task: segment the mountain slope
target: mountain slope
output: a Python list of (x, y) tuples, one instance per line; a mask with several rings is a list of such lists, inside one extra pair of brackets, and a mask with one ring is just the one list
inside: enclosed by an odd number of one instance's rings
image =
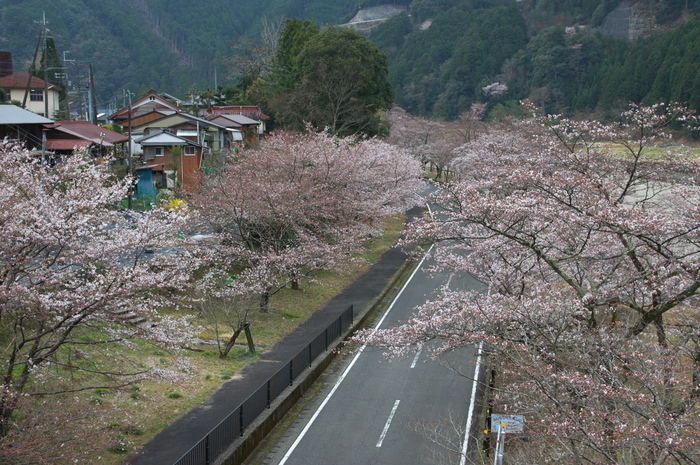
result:
[[(676, 29), (679, 19), (700, 11), (700, 0), (518, 0), (345, 0), (123, 0), (103, 2), (96, 0), (0, 0), (0, 50), (14, 53), (14, 71), (27, 70), (34, 53), (44, 13), (60, 57), (76, 61), (66, 66), (75, 94), (83, 95), (88, 84), (86, 63), (93, 63), (98, 108), (124, 106), (128, 101), (125, 89), (142, 96), (149, 88), (183, 97), (189, 89), (205, 90), (234, 83), (227, 76), (223, 58), (231, 53), (231, 46), (245, 36), (258, 41), (265, 21), (274, 23), (289, 18), (310, 19), (320, 26), (348, 23), (361, 8), (386, 4), (407, 10), (371, 30), (370, 37), (390, 58), (390, 78), (396, 89), (396, 101), (410, 112), (453, 119), (475, 102), (487, 103), (491, 108), (528, 97), (552, 110), (588, 111), (612, 107), (627, 99), (685, 98), (697, 105), (696, 89), (700, 84), (692, 82), (693, 73), (700, 74), (692, 45), (682, 40), (671, 40), (667, 45), (657, 41), (658, 33), (631, 46), (599, 32), (601, 24), (619, 34), (609, 13), (627, 5), (652, 22), (654, 32)], [(658, 63), (635, 56), (643, 51), (657, 57), (658, 49), (674, 51), (664, 63), (666, 76), (650, 76)], [(481, 88), (498, 81), (508, 86), (508, 94), (485, 96)], [(669, 73), (670, 68), (680, 70), (683, 80)], [(637, 85), (637, 82), (652, 83), (653, 89)]]
[(95, 70), (95, 86), (100, 104), (121, 95), (124, 88), (142, 93), (150, 87), (181, 96), (193, 85), (201, 89), (214, 88), (216, 76), (219, 85), (227, 83), (220, 58), (228, 53), (231, 45), (242, 36), (258, 37), (263, 19), (275, 20), (298, 16), (311, 19), (320, 24), (336, 24), (349, 20), (356, 11), (356, 3), (349, 0), (208, 0), (200, 2), (185, 0), (123, 0), (108, 2), (93, 0), (39, 0), (9, 1), (0, 1), (0, 50), (13, 53), (14, 71), (26, 70), (34, 54), (43, 16), (62, 56), (79, 63), (92, 62)]

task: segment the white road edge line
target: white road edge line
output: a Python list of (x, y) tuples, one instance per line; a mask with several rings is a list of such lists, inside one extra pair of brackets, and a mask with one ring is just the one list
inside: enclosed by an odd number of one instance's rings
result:
[(468, 444), (470, 438), (470, 434), (475, 406), (478, 382), (480, 373), (481, 362), (483, 347), (483, 343), (479, 343), (479, 347), (473, 382), (471, 397), (466, 426), (465, 429), (465, 435), (462, 450), (460, 465), (466, 465)]
[(392, 421), (401, 400), (396, 400), (383, 430), (380, 436), (380, 438), (376, 445), (377, 449), (381, 447), (388, 431)]
[[(367, 345), (365, 344), (360, 349), (349, 365), (321, 404), (290, 448), (278, 465), (284, 465), (308, 431), (320, 413), (329, 401), (356, 362)], [(431, 246), (423, 257), (409, 278), (394, 299), (372, 332), (375, 333), (393, 308), (396, 303), (415, 275), (422, 266), (429, 252), (432, 250), (433, 246)]]

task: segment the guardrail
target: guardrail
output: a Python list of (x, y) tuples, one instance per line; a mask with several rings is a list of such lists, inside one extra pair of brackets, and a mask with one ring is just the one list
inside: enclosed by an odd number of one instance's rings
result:
[(311, 366), (314, 360), (328, 349), (328, 347), (352, 325), (354, 316), (352, 304), (332, 323), (295, 356), (273, 375), (250, 396), (177, 461), (173, 465), (209, 465), (234, 442), (237, 437), (242, 436), (246, 428), (264, 411), (269, 408), (271, 404), (306, 368)]

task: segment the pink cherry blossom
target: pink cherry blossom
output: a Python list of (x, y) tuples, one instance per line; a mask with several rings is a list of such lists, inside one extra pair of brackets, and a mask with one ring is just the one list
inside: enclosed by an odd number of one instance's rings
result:
[[(117, 207), (127, 192), (129, 179), (116, 180), (109, 168), (109, 160), (99, 165), (82, 152), (65, 158), (53, 167), (42, 166), (36, 156), (3, 141), (0, 145), (0, 223), (3, 237), (0, 243), (0, 427), (0, 435), (8, 434), (12, 426), (11, 421), (18, 397), (25, 394), (52, 393), (47, 384), (69, 391), (90, 388), (56, 378), (49, 366), (63, 366), (68, 352), (89, 346), (104, 346), (106, 351), (117, 342), (139, 337), (155, 342), (178, 344), (192, 336), (185, 323), (159, 317), (156, 310), (163, 302), (164, 291), (184, 288), (196, 263), (188, 254), (177, 234), (185, 223), (179, 214), (158, 210), (142, 213), (124, 211)], [(143, 375), (143, 369), (116, 372), (101, 361), (84, 358), (82, 362), (72, 362), (71, 370), (86, 370), (95, 376), (104, 375), (100, 385), (118, 386)], [(126, 321), (141, 316), (156, 325), (138, 327)], [(167, 249), (168, 253), (147, 253), (151, 249)]]
[(293, 284), (321, 269), (342, 270), (343, 264), (361, 249), (362, 241), (378, 231), (381, 218), (401, 212), (417, 201), (416, 191), (422, 186), (420, 165), (410, 154), (377, 139), (335, 138), (324, 132), (318, 133), (309, 129), (306, 133), (283, 132), (262, 140), (258, 147), (231, 154), (229, 162), (221, 172), (208, 178), (205, 189), (192, 199), (195, 208), (216, 234), (215, 241), (217, 267), (223, 270), (237, 269), (237, 280), (228, 284), (229, 291), (244, 294), (252, 290), (262, 295), (261, 308), (266, 309), (270, 295), (288, 284)]
[(663, 130), (674, 120), (697, 125), (693, 114), (679, 105), (632, 106), (616, 124), (569, 120), (558, 115), (542, 116), (492, 129), (457, 150), (461, 182), (445, 185), (430, 199), (440, 207), (441, 214), (412, 223), (406, 240), (419, 243), (438, 242), (435, 269), (469, 272), (485, 283), (488, 292), (463, 292), (445, 289), (439, 299), (423, 305), (409, 321), (395, 328), (361, 335), (358, 340), (387, 347), (398, 355), (436, 339), (438, 352), (483, 341), (499, 380), (494, 409), (527, 416), (528, 447), (510, 449), (515, 462), (604, 463), (699, 463), (700, 457), (700, 419), (696, 404), (700, 394), (700, 346), (697, 293), (700, 288), (700, 167), (696, 158), (680, 146), (661, 151), (657, 146), (670, 138)]

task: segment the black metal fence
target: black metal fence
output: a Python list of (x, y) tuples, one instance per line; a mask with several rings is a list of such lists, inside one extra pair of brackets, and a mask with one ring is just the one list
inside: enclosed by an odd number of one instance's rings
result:
[(272, 376), (246, 400), (234, 410), (173, 465), (209, 465), (242, 434), (247, 427), (290, 385), (320, 355), (327, 350), (331, 343), (341, 336), (345, 330), (351, 326), (354, 318), (352, 304), (341, 315), (294, 357)]

